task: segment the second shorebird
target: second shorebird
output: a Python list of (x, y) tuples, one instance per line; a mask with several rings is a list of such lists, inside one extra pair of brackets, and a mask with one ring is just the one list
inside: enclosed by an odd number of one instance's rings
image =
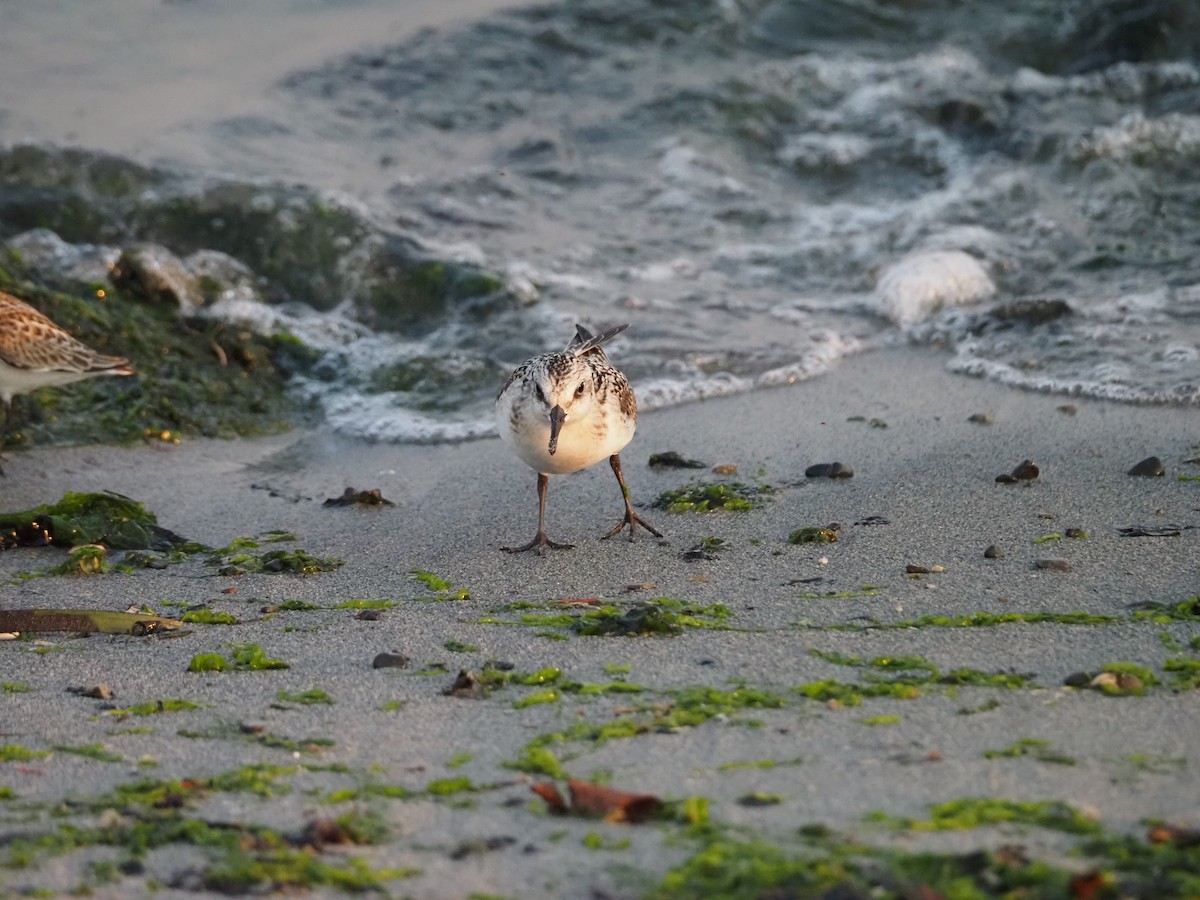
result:
[(6, 408), (4, 425), (0, 432), (0, 450), (2, 450), (11, 424), (13, 396), (46, 387), (61, 385), (100, 375), (134, 375), (127, 359), (102, 355), (82, 343), (37, 310), (10, 294), (0, 291), (0, 400)]
[(537, 474), (539, 516), (536, 536), (524, 546), (502, 548), (511, 553), (546, 549), (569, 549), (574, 545), (552, 541), (545, 532), (545, 502), (549, 475), (574, 473), (607, 457), (620, 486), (626, 515), (603, 537), (611, 537), (628, 526), (630, 541), (637, 524), (659, 538), (663, 535), (634, 512), (618, 454), (630, 441), (636, 428), (637, 408), (633, 391), (625, 375), (610, 364), (601, 344), (628, 328), (627, 323), (596, 336), (578, 324), (575, 337), (564, 351), (534, 357), (515, 369), (496, 399), (496, 415), (500, 436)]

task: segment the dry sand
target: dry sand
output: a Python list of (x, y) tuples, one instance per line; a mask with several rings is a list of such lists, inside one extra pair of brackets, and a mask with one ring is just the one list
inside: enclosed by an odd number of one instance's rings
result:
[[(292, 792), (273, 798), (218, 791), (196, 813), (206, 820), (266, 824), (293, 832), (314, 816), (356, 808), (380, 813), (392, 827), (385, 844), (353, 851), (374, 865), (417, 866), (423, 874), (391, 884), (395, 894), (462, 898), (476, 891), (523, 897), (635, 896), (690, 851), (676, 824), (629, 826), (547, 816), (521, 774), (503, 766), (535, 738), (582, 722), (610, 722), (621, 708), (669, 703), (672, 691), (699, 684), (728, 690), (740, 683), (784, 696), (783, 708), (737, 712), (760, 728), (718, 718), (677, 732), (555, 747), (567, 773), (669, 798), (708, 797), (714, 822), (744, 825), (773, 840), (811, 821), (886, 841), (861, 823), (871, 810), (922, 819), (933, 803), (974, 796), (1067, 801), (1115, 831), (1134, 830), (1145, 817), (1188, 820), (1200, 782), (1195, 756), (1200, 694), (1157, 687), (1136, 698), (1063, 687), (1067, 675), (1129, 660), (1156, 671), (1198, 634), (1196, 624), (1131, 621), (1131, 603), (1178, 603), (1200, 593), (1196, 529), (1174, 537), (1122, 537), (1124, 525), (1200, 524), (1200, 485), (1176, 476), (1198, 473), (1195, 411), (1079, 402), (1074, 416), (1059, 410), (1066, 398), (1026, 394), (946, 374), (933, 355), (896, 349), (859, 357), (829, 376), (797, 386), (646, 414), (623, 460), (635, 501), (667, 538), (600, 541), (620, 511), (617, 488), (607, 466), (551, 481), (548, 509), (550, 536), (577, 542), (575, 550), (509, 557), (497, 548), (528, 539), (535, 526), (534, 476), (493, 440), (433, 447), (348, 444), (320, 431), (231, 443), (42, 450), (9, 455), (0, 508), (14, 510), (56, 500), (66, 491), (114, 490), (145, 502), (166, 527), (215, 547), (272, 529), (290, 529), (309, 553), (345, 559), (344, 568), (310, 577), (270, 574), (223, 577), (198, 561), (133, 575), (9, 580), (60, 561), (59, 550), (14, 550), (0, 554), (0, 606), (117, 609), (144, 604), (169, 615), (195, 603), (238, 616), (238, 626), (196, 625), (182, 638), (45, 635), (55, 653), (23, 640), (0, 643), (0, 681), (27, 684), (32, 692), (0, 694), (0, 743), (39, 749), (100, 743), (124, 762), (103, 762), (59, 751), (27, 764), (0, 763), (0, 782), (18, 796), (0, 809), (0, 835), (51, 827), (45, 816), (13, 813), (24, 804), (94, 795), (137, 779), (203, 778), (251, 763), (347, 767), (348, 774), (306, 769), (279, 778)], [(595, 597), (621, 605), (661, 596), (729, 606), (733, 630), (689, 629), (675, 637), (544, 637), (542, 627), (480, 622), (521, 616), (505, 604)], [(922, 655), (940, 667), (1029, 674), (1034, 684), (1015, 691), (976, 687), (839, 708), (800, 698), (792, 688), (821, 678), (860, 681), (862, 672), (809, 655), (811, 649), (868, 657)], [(738, 478), (780, 489), (766, 506), (745, 513), (671, 514), (648, 508), (650, 500), (696, 473), (647, 468), (648, 454), (667, 450), (740, 469)], [(568, 680), (607, 684), (606, 664), (621, 664), (646, 694), (592, 697), (565, 694), (559, 702), (513, 708), (536, 689), (510, 686), (481, 701), (444, 696), (459, 666), (477, 670), (489, 658), (510, 662), (522, 673), (556, 665)], [(867, 628), (933, 614), (1077, 611), (1119, 617), (1109, 625), (1015, 624), (975, 628)], [(496, 789), (445, 798), (373, 799), (327, 807), (325, 793), (374, 781), (419, 791), (437, 779), (463, 776)], [(20, 871), (0, 870), (0, 890), (69, 890), (84, 879), (83, 862), (109, 851), (86, 851)], [(199, 675), (184, 671), (197, 652), (228, 652), (230, 642), (254, 642), (291, 665), (288, 670)], [(182, 697), (204, 708), (135, 720), (146, 733), (125, 733), (98, 701), (66, 692), (100, 683), (112, 686), (117, 706)], [(282, 737), (330, 739), (333, 747), (296, 757), (240, 735), (239, 724), (257, 724)], [(1076, 764), (983, 756), (1023, 738), (1041, 739)], [(183, 849), (150, 855), (146, 875), (164, 883), (203, 857)], [(392, 508), (322, 508), (347, 486), (381, 489)], [(470, 599), (431, 601), (411, 570), (429, 571), (470, 592)], [(934, 846), (962, 850), (1013, 839), (987, 830), (943, 834)], [(841, 523), (837, 544), (789, 546), (793, 528)], [(837, 459), (854, 467), (852, 480), (805, 480), (806, 466)], [(993, 480), (1028, 457), (1042, 468), (1036, 483), (1006, 486)], [(334, 604), (373, 597), (396, 601), (376, 622)], [(685, 561), (680, 553), (710, 535), (729, 546), (713, 560)], [(1164, 458), (1166, 478), (1130, 478), (1125, 470), (1150, 453)], [(277, 703), (278, 691), (326, 690), (332, 705)], [(373, 670), (373, 656), (393, 649), (413, 658), (410, 669)], [(591, 832), (633, 842), (623, 850), (591, 851), (582, 843)], [(780, 795), (779, 805), (748, 809), (735, 801), (753, 790)], [(322, 608), (263, 616), (261, 608), (291, 598)], [(1059, 846), (1049, 832), (1019, 838), (1034, 854)], [(142, 881), (127, 879), (96, 894), (127, 897)], [(490, 841), (499, 849), (451, 858), (469, 842)], [(1069, 572), (1038, 570), (1036, 558), (1068, 560)], [(727, 768), (730, 763), (800, 760), (773, 768)], [(905, 565), (944, 566), (941, 573), (912, 577)], [(1087, 539), (1035, 540), (1081, 527)], [(421, 667), (438, 661), (450, 674), (421, 675)], [(1129, 762), (1138, 753), (1158, 763), (1147, 770)], [(869, 727), (862, 721), (882, 714), (899, 720)], [(983, 558), (994, 542), (1006, 558)], [(453, 653), (447, 640), (478, 648)], [(967, 422), (988, 411), (991, 425)]]

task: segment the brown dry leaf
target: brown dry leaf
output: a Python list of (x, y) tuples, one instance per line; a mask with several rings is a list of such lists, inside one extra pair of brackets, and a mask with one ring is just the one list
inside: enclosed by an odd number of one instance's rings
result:
[(1200, 829), (1189, 828), (1167, 824), (1161, 824), (1153, 827), (1148, 831), (1147, 840), (1151, 843), (1172, 843), (1179, 848), (1183, 849), (1200, 846)]
[(1107, 880), (1103, 872), (1095, 870), (1076, 874), (1070, 879), (1069, 886), (1070, 897), (1074, 900), (1094, 900), (1106, 885)]
[(656, 795), (631, 793), (577, 780), (569, 780), (568, 785), (571, 797), (572, 811), (602, 815), (607, 822), (625, 822), (634, 824), (644, 822), (658, 814), (663, 806), (661, 800)]
[(556, 785), (551, 782), (541, 782), (531, 786), (531, 790), (547, 802), (549, 812), (556, 815), (564, 815), (569, 810)]

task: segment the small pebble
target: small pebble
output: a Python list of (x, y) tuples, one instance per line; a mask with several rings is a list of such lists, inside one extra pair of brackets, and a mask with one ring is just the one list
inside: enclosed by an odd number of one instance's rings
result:
[(1058, 410), (1065, 415), (1072, 416), (1076, 415), (1077, 411), (1077, 406), (1074, 404), (1065, 404), (1057, 407)]
[(382, 615), (382, 611), (378, 609), (362, 609), (355, 616), (356, 620), (369, 621), (376, 621), (380, 619)]
[(720, 475), (736, 475), (738, 472), (738, 466), (735, 464), (721, 464), (713, 466), (711, 471), (715, 474)]
[(1069, 562), (1063, 559), (1039, 559), (1034, 561), (1035, 569), (1062, 572), (1071, 572), (1072, 568)]
[(1086, 687), (1091, 685), (1093, 676), (1089, 673), (1085, 672), (1077, 672), (1068, 675), (1064, 681), (1064, 685), (1076, 688)]
[(107, 700), (114, 698), (114, 692), (110, 686), (104, 683), (85, 688), (70, 688), (70, 692), (83, 696), (96, 699)]
[(1165, 470), (1162, 462), (1160, 458), (1156, 456), (1151, 456), (1139, 462), (1128, 470), (1127, 474), (1131, 476), (1148, 477), (1161, 477), (1165, 475)]
[(988, 411), (984, 413), (976, 413), (969, 416), (968, 421), (975, 424), (988, 425), (992, 424), (994, 420), (994, 415)]
[(934, 564), (930, 569), (931, 573), (937, 574), (942, 573), (945, 571), (943, 566), (939, 564)]
[(395, 652), (384, 652), (375, 656), (372, 663), (372, 668), (376, 669), (385, 668), (407, 668), (411, 660), (408, 656)]
[(930, 570), (929, 568), (923, 566), (912, 564), (908, 564), (905, 568), (906, 574), (929, 574)]
[(1039, 467), (1030, 459), (1026, 459), (1015, 468), (1011, 473), (1013, 477), (1019, 480), (1031, 481), (1037, 479), (1040, 473)]
[(1073, 527), (1065, 529), (1064, 533), (1067, 538), (1078, 539), (1083, 539), (1087, 538), (1087, 533), (1082, 528)]
[(991, 544), (984, 550), (984, 558), (989, 559), (1005, 559), (1005, 552), (997, 545)]

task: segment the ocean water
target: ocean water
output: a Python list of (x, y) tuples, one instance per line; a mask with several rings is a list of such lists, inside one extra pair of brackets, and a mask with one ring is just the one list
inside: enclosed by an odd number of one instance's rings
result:
[[(333, 276), (306, 290), (302, 262), (281, 281), (234, 245), (216, 246), (253, 270), (225, 298), (202, 312), (292, 331), (325, 353), (316, 375), (296, 385), (341, 433), (392, 441), (455, 440), (492, 433), (491, 402), (509, 370), (530, 355), (566, 345), (576, 321), (598, 328), (630, 322), (609, 353), (634, 381), (643, 410), (817, 378), (834, 366), (868, 365), (871, 348), (907, 342), (944, 357), (951, 371), (1027, 389), (1125, 402), (1200, 405), (1200, 11), (1189, 0), (1016, 0), (1002, 5), (940, 0), (657, 1), (583, 0), (485, 14), (290, 68), (249, 112), (213, 116), (196, 126), (194, 152), (156, 160), (174, 192), (204, 193), (214, 180), (244, 188), (260, 215), (251, 242), (268, 243), (304, 227), (289, 196), (312, 197), (358, 224), (331, 243)], [(379, 261), (398, 247), (496, 278), (490, 296), (384, 316), (365, 286), (399, 275)], [(163, 243), (182, 256), (202, 248), (154, 232), (141, 185), (121, 213), (139, 225), (108, 231)], [(96, 235), (92, 255), (101, 259), (121, 243)], [(17, 141), (0, 104), (0, 142)], [(202, 20), (203, 5), (180, 3)]]

